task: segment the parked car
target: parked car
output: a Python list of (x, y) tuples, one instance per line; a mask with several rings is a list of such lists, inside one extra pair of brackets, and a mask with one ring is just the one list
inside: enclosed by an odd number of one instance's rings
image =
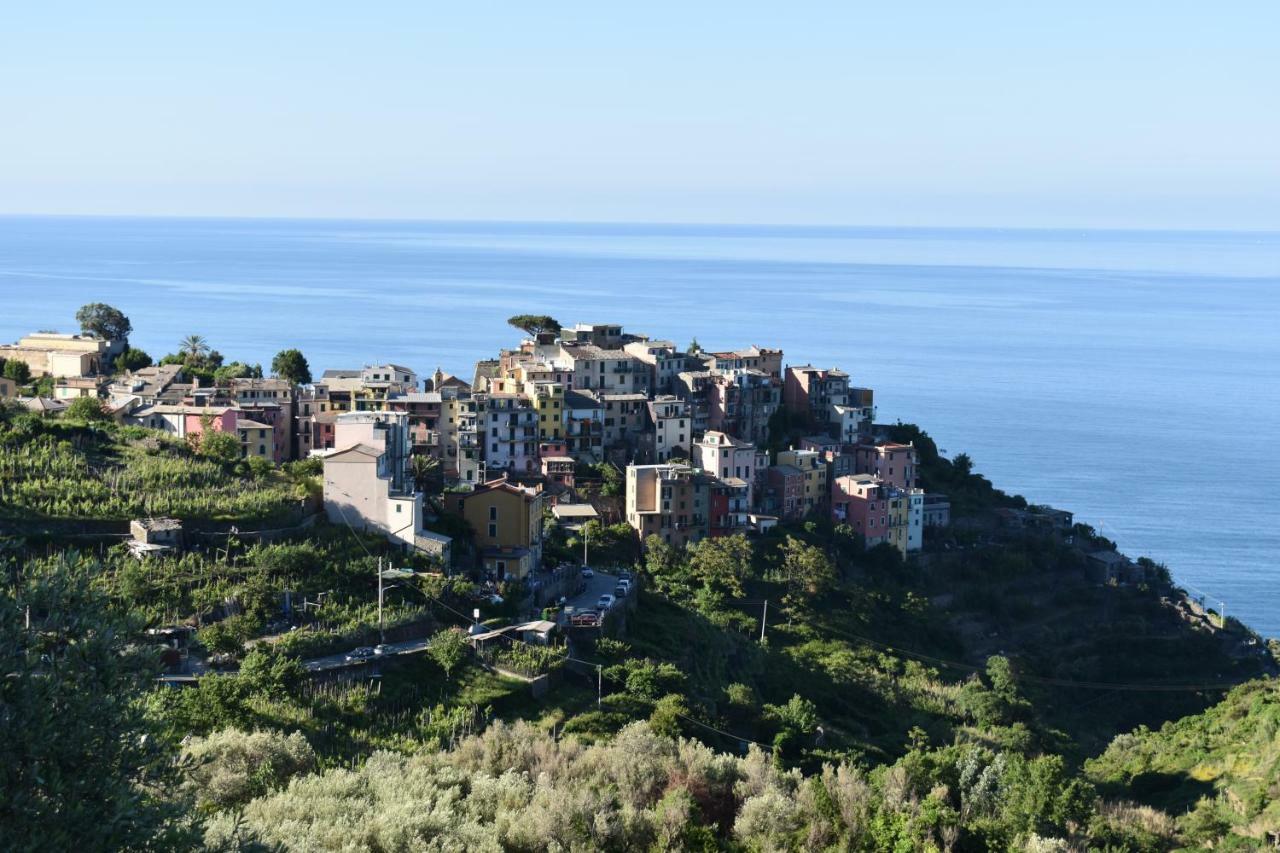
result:
[(595, 627), (599, 625), (600, 619), (600, 614), (593, 611), (573, 614), (571, 618), (571, 625), (575, 627)]
[(597, 603), (597, 609), (603, 612), (612, 608), (616, 600), (614, 595), (605, 594), (600, 596)]
[(581, 577), (585, 579), (589, 579), (594, 577), (594, 571), (590, 567), (584, 566), (581, 570)]
[(624, 598), (627, 594), (629, 588), (625, 585), (620, 583), (615, 586), (613, 595), (618, 599)]
[(375, 650), (370, 647), (358, 647), (345, 656), (345, 662), (353, 662), (362, 660), (366, 660), (375, 656)]
[(385, 644), (378, 644), (373, 649), (374, 656), (380, 657), (389, 655), (394, 653), (394, 650), (389, 646)]
[(624, 580), (628, 582), (632, 581), (633, 577), (631, 572), (628, 570), (623, 570), (618, 573), (619, 580)]
[(632, 588), (632, 584), (631, 580), (627, 579), (621, 579), (617, 582), (617, 586), (624, 588), (628, 594)]

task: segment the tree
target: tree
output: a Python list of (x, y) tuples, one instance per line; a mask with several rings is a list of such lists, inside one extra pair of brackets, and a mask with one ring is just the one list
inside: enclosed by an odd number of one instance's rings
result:
[(956, 474), (961, 478), (968, 477), (972, 472), (972, 458), (966, 453), (959, 453), (952, 461), (953, 468)]
[(531, 335), (535, 335), (545, 332), (560, 333), (562, 326), (553, 317), (546, 315), (520, 314), (508, 318), (508, 324)]
[(102, 303), (91, 303), (83, 306), (76, 312), (75, 319), (83, 331), (108, 340), (126, 340), (132, 330), (131, 322), (118, 308)]
[(65, 412), (65, 416), (71, 419), (89, 422), (99, 421), (107, 421), (109, 417), (98, 397), (79, 397), (71, 402)]
[(203, 436), (200, 445), (200, 453), (204, 456), (228, 464), (233, 463), (242, 458), (242, 448), (238, 439), (228, 432), (214, 431)]
[(447, 678), (451, 677), (452, 671), (464, 661), (469, 651), (469, 645), (466, 633), (462, 630), (457, 628), (451, 628), (436, 633), (431, 639), (428, 651), (433, 660), (443, 669)]
[(782, 546), (783, 558), (782, 567), (788, 590), (787, 597), (793, 603), (798, 603), (803, 600), (816, 598), (828, 591), (833, 586), (835, 579), (835, 568), (826, 553), (816, 546), (809, 545), (794, 537), (788, 536)]
[(144, 717), (138, 698), (151, 689), (158, 662), (153, 650), (128, 643), (138, 628), (123, 621), (116, 606), (100, 593), (101, 568), (90, 561), (69, 559), (49, 564), (29, 564), (13, 574), (14, 583), (0, 582), (0, 720), (0, 821), (6, 849), (83, 850), (135, 850), (194, 849), (198, 841), (180, 836), (177, 804), (162, 799), (172, 776), (172, 757)]
[(231, 379), (254, 378), (262, 378), (262, 371), (260, 365), (250, 365), (239, 361), (235, 361), (217, 368), (213, 372), (214, 381), (219, 384), (227, 384)]
[(196, 361), (202, 360), (210, 354), (211, 350), (210, 346), (207, 341), (203, 336), (196, 334), (192, 334), (183, 338), (180, 344), (179, 353), (186, 356), (189, 360)]
[(430, 494), (441, 492), (443, 488), (443, 472), (440, 460), (432, 456), (424, 454), (413, 454), (410, 460), (411, 470), (417, 490)]
[(3, 373), (4, 377), (9, 379), (20, 385), (25, 385), (31, 381), (31, 372), (29, 367), (26, 362), (14, 358), (6, 361), (3, 366)]
[(600, 492), (601, 496), (620, 496), (624, 494), (625, 488), (625, 482), (621, 474), (615, 466), (607, 461), (595, 465), (596, 471), (601, 475), (602, 483)]
[(311, 382), (312, 378), (308, 363), (301, 351), (294, 348), (279, 351), (271, 362), (271, 371), (274, 375), (295, 385), (307, 384)]
[(690, 548), (690, 565), (695, 575), (710, 590), (739, 598), (743, 596), (742, 580), (750, 575), (754, 551), (752, 544), (743, 533), (731, 536), (706, 539)]
[(121, 370), (134, 371), (151, 366), (153, 362), (151, 356), (141, 349), (129, 347), (115, 360), (115, 367)]

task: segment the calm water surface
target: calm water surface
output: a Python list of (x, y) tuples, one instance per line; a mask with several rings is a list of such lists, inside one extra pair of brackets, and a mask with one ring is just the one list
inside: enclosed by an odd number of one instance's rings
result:
[(1264, 634), (1280, 632), (1280, 234), (417, 223), (310, 221), (0, 218), (0, 341), (45, 327), (72, 330), (74, 309), (89, 300), (115, 303), (134, 320), (133, 343), (159, 357), (190, 333), (204, 334), (226, 357), (265, 363), (285, 345), (302, 348), (315, 371), (388, 360), (410, 365), (424, 375), (438, 365), (469, 378), (472, 363), (519, 337), (503, 323), (513, 313), (551, 313), (565, 322), (617, 321), (640, 331), (719, 349), (755, 343), (783, 346), (789, 363), (837, 364), (877, 391), (880, 417), (920, 422), (952, 454), (965, 450), (1000, 487), (1071, 510), (1135, 555), (1148, 554)]

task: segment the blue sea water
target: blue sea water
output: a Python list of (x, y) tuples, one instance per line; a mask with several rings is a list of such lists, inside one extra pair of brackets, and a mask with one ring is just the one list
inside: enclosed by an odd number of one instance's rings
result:
[(788, 362), (838, 365), (875, 390), (881, 419), (920, 422), (949, 453), (969, 452), (979, 470), (1004, 489), (1074, 511), (1134, 556), (1145, 554), (1169, 565), (1175, 577), (1267, 635), (1280, 633), (1280, 233), (1072, 231), (0, 217), (0, 341), (46, 327), (72, 330), (74, 310), (85, 301), (112, 302), (133, 318), (133, 343), (159, 357), (190, 333), (202, 334), (229, 358), (265, 363), (286, 345), (302, 348), (315, 370), (394, 360), (426, 374), (438, 365), (469, 379), (473, 362), (518, 339), (503, 321), (513, 313), (550, 313), (566, 322), (616, 321), (653, 335), (720, 349), (753, 343), (782, 346)]

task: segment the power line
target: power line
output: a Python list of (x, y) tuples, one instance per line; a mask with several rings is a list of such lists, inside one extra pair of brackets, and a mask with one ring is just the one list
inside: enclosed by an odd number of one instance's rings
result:
[(771, 753), (774, 748), (772, 745), (766, 744), (724, 731), (715, 727), (678, 712), (674, 712), (676, 716), (684, 720), (729, 738), (758, 746)]
[[(1024, 681), (1049, 686), (1136, 692), (1191, 692), (1222, 691), (1234, 689), (1239, 683), (1191, 685), (1165, 685), (1146, 683), (1118, 683), (1083, 681), (1019, 674), (1018, 678)], [(896, 647), (892, 645), (829, 627), (820, 627), (822, 631), (877, 647), (894, 654), (902, 655), (943, 666), (975, 673), (983, 671), (981, 667)]]

